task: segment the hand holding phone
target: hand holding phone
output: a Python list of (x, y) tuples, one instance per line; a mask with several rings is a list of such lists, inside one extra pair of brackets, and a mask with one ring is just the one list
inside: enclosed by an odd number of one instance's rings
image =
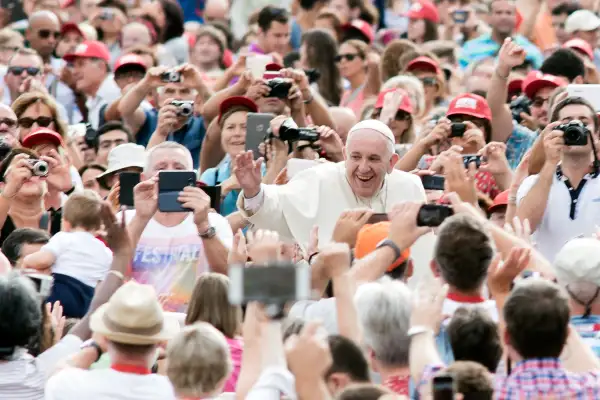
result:
[(432, 382), (433, 390), (433, 400), (454, 400), (455, 391), (455, 387), (454, 376), (447, 374), (442, 374), (434, 377)]
[(421, 206), (421, 207), (417, 216), (417, 226), (437, 227), (442, 224), (445, 219), (453, 215), (454, 213), (451, 207), (445, 205), (425, 204)]
[(445, 177), (442, 175), (425, 175), (421, 177), (423, 186), (425, 190), (444, 190), (445, 181)]
[(133, 208), (135, 204), (134, 203), (134, 188), (140, 181), (140, 173), (134, 172), (123, 172), (119, 174), (119, 205)]
[(481, 166), (482, 158), (480, 155), (471, 154), (469, 155), (463, 155), (463, 161), (465, 169), (469, 169), (471, 163), (475, 163), (475, 166), (477, 169)]

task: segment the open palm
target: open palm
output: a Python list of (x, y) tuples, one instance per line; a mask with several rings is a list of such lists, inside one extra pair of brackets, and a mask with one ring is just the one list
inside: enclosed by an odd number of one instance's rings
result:
[(240, 186), (244, 193), (245, 197), (251, 198), (257, 195), (260, 190), (261, 179), (261, 173), (262, 157), (255, 161), (253, 160), (253, 151), (247, 151), (238, 155), (235, 160), (234, 173)]

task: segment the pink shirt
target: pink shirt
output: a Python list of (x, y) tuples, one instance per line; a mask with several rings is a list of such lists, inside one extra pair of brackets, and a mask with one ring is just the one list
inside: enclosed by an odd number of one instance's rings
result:
[(237, 381), (240, 373), (243, 350), (243, 343), (242, 339), (238, 337), (233, 339), (226, 337), (229, 346), (233, 368), (231, 374), (225, 384), (222, 392), (235, 392), (236, 388)]
[(361, 112), (363, 107), (364, 99), (364, 85), (363, 85), (355, 90), (349, 89), (344, 91), (340, 104), (341, 107), (347, 107), (351, 109), (355, 114), (360, 121)]

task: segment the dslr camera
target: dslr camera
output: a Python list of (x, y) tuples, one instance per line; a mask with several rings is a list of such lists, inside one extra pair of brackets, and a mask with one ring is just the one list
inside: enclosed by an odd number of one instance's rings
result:
[(177, 115), (180, 116), (185, 117), (189, 117), (193, 115), (194, 111), (194, 101), (187, 100), (181, 101), (183, 100), (173, 100), (170, 104), (175, 106), (178, 110), (177, 111)]
[(509, 107), (511, 111), (513, 120), (514, 120), (518, 123), (522, 123), (521, 112), (531, 116), (531, 110), (530, 108), (531, 104), (531, 100), (523, 95), (511, 101)]
[(181, 73), (178, 71), (168, 71), (161, 74), (160, 77), (161, 80), (166, 83), (172, 83), (181, 82)]
[(36, 159), (27, 159), (28, 162), (32, 171), (33, 176), (43, 177), (47, 176), (49, 173), (49, 166), (47, 162), (42, 160)]
[(564, 137), (564, 144), (568, 146), (583, 146), (587, 145), (588, 141), (588, 136), (590, 132), (583, 123), (579, 120), (573, 120), (567, 123), (559, 125), (556, 129), (564, 132), (563, 139)]
[[(299, 128), (295, 122), (292, 118), (286, 118), (282, 124), (279, 130), (279, 139), (283, 141), (293, 142), (302, 141), (315, 142), (319, 139), (320, 135), (314, 128)], [(273, 137), (272, 133), (269, 128), (269, 133), (270, 137)]]
[(281, 99), (285, 99), (288, 97), (289, 91), (292, 85), (292, 83), (282, 78), (274, 78), (267, 81), (267, 85), (270, 89), (269, 95), (266, 97), (273, 97)]

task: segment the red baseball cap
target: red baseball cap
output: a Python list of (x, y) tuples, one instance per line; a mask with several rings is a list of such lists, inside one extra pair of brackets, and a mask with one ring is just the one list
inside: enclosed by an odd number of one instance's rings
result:
[(374, 34), (373, 29), (371, 25), (365, 21), (360, 19), (355, 19), (348, 23), (341, 26), (344, 31), (352, 30), (356, 30), (363, 34), (368, 41), (368, 44), (372, 42), (374, 38)]
[(408, 63), (406, 67), (406, 71), (423, 70), (436, 73), (437, 74), (441, 72), (441, 70), (437, 62), (431, 58), (426, 56), (419, 56)]
[(118, 69), (124, 66), (132, 66), (134, 65), (142, 67), (146, 72), (147, 68), (143, 58), (136, 54), (127, 54), (122, 56), (117, 59), (115, 65), (114, 70), (116, 73)]
[(263, 79), (271, 79), (275, 78), (280, 77), (279, 73), (278, 72), (284, 68), (280, 65), (276, 63), (270, 63), (265, 66), (265, 72), (263, 75)]
[(509, 190), (506, 190), (500, 193), (494, 198), (493, 203), (488, 209), (488, 213), (492, 213), (499, 210), (501, 207), (505, 207), (509, 205), (508, 204)]
[(522, 91), (529, 99), (533, 99), (533, 96), (541, 89), (545, 87), (549, 87), (553, 88), (565, 86), (569, 83), (562, 78), (547, 74), (543, 74), (542, 72), (538, 71), (532, 71), (527, 74), (524, 80), (522, 86)]
[(510, 80), (508, 84), (508, 91), (509, 95), (515, 93), (521, 93), (522, 91), (522, 86), (524, 79), (520, 78), (516, 78), (511, 80)]
[(241, 96), (233, 96), (226, 99), (220, 104), (218, 122), (220, 123), (223, 115), (230, 109), (235, 106), (240, 106), (248, 108), (248, 111), (256, 113), (258, 111), (258, 107), (254, 101), (247, 97)]
[(588, 42), (579, 38), (575, 38), (568, 41), (563, 44), (563, 48), (567, 48), (578, 51), (590, 58), (590, 60), (594, 60), (594, 56), (592, 48)]
[(401, 100), (398, 109), (406, 112), (412, 115), (413, 111), (413, 106), (409, 94), (405, 90), (400, 88), (390, 89), (380, 92), (377, 98), (374, 108), (383, 108), (385, 95), (388, 93), (396, 92), (397, 91), (401, 93)]
[(81, 37), (85, 38), (85, 36), (83, 32), (76, 23), (72, 22), (66, 22), (61, 26), (61, 30), (60, 32), (61, 36), (65, 35), (67, 32), (74, 31), (78, 33)]
[(465, 93), (455, 97), (450, 103), (446, 115), (448, 117), (455, 115), (468, 115), (477, 118), (485, 119), (491, 121), (492, 118), (490, 109), (486, 99), (478, 95), (470, 93)]
[(439, 23), (439, 14), (437, 8), (434, 3), (427, 0), (419, 0), (418, 2), (414, 2), (411, 6), (409, 10), (403, 16), (413, 19), (423, 19), (428, 20), (435, 23)]
[[(363, 258), (376, 249), (379, 243), (388, 237), (390, 226), (390, 221), (385, 221), (374, 224), (367, 224), (360, 229), (357, 235), (354, 253), (356, 258), (359, 259)], [(390, 272), (392, 271), (410, 258), (410, 248), (409, 248), (402, 251), (401, 256), (393, 264), (388, 267), (387, 271)]]
[(104, 60), (106, 62), (110, 62), (110, 53), (108, 49), (104, 43), (98, 41), (88, 40), (78, 45), (73, 53), (70, 53), (63, 56), (63, 59), (68, 62), (73, 62), (77, 58), (96, 58)]
[(22, 146), (28, 148), (32, 148), (36, 145), (42, 143), (49, 142), (59, 147), (63, 145), (62, 138), (59, 133), (51, 129), (47, 128), (37, 128), (29, 133), (22, 141)]

